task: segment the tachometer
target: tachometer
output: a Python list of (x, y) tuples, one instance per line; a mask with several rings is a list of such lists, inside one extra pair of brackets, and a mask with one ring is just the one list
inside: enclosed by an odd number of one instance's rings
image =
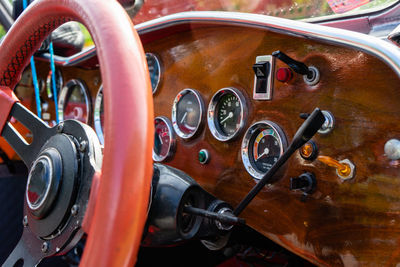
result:
[(256, 179), (261, 179), (264, 175), (280, 157), (283, 153), (287, 146), (286, 136), (280, 127), (275, 123), (268, 121), (262, 121), (254, 124), (247, 130), (242, 143), (242, 161), (247, 171)]
[(104, 144), (104, 136), (103, 132), (104, 122), (104, 117), (103, 98), (103, 88), (101, 85), (100, 87), (96, 97), (94, 111), (94, 124), (95, 130), (98, 136), (99, 140), (102, 145)]
[(91, 102), (89, 96), (88, 89), (82, 81), (78, 80), (70, 80), (62, 89), (60, 93), (58, 104), (58, 117), (60, 121), (69, 119), (73, 119), (78, 120), (84, 123), (88, 123), (89, 121), (91, 110)]
[(195, 135), (197, 131), (200, 127), (203, 119), (204, 110), (204, 106), (202, 98), (200, 94), (196, 90), (190, 89), (184, 89), (177, 95), (174, 101), (172, 111), (172, 121), (174, 129), (178, 136), (185, 139), (189, 138)]
[(226, 141), (231, 139), (237, 136), (243, 127), (245, 123), (245, 118), (247, 114), (246, 104), (243, 96), (241, 92), (235, 88), (222, 88), (213, 96), (208, 108), (208, 125), (213, 136), (217, 139), (221, 141)]
[(158, 58), (155, 54), (151, 53), (146, 53), (146, 58), (148, 66), (150, 77), (153, 95), (157, 90), (161, 79), (161, 66), (160, 62)]
[(175, 146), (175, 138), (171, 123), (168, 118), (162, 116), (160, 117), (156, 117), (154, 121), (155, 125), (155, 131), (153, 153), (153, 161), (160, 162), (166, 160), (172, 157), (174, 152)]

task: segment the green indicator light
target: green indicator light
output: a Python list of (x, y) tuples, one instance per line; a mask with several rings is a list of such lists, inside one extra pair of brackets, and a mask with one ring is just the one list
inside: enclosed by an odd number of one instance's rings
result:
[(209, 156), (208, 151), (204, 149), (203, 149), (199, 151), (198, 155), (198, 159), (201, 164), (206, 164), (208, 162)]

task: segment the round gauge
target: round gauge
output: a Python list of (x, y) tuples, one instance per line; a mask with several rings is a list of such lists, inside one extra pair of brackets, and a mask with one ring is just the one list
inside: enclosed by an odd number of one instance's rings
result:
[(159, 60), (157, 56), (151, 53), (145, 53), (148, 66), (150, 77), (153, 95), (157, 90), (160, 82), (161, 76), (161, 65)]
[(242, 143), (242, 161), (247, 171), (256, 179), (261, 179), (271, 168), (283, 153), (287, 147), (287, 141), (284, 133), (278, 125), (269, 121), (262, 121), (254, 124), (248, 129)]
[[(53, 85), (52, 71), (51, 70), (48, 74), (46, 81), (46, 91), (48, 98), (53, 98), (53, 92), (54, 94)], [(59, 93), (61, 89), (63, 86), (63, 78), (60, 70), (58, 69), (56, 69), (55, 74), (55, 83), (57, 96)]]
[(203, 114), (204, 106), (202, 98), (200, 94), (196, 90), (190, 89), (185, 89), (176, 96), (173, 104), (172, 113), (172, 121), (174, 129), (178, 136), (185, 139), (189, 138), (195, 135), (201, 124), (204, 116)]
[(160, 162), (169, 159), (173, 155), (175, 147), (175, 138), (171, 122), (165, 117), (156, 117), (154, 123), (155, 121), (155, 135), (153, 153), (153, 161)]
[(101, 85), (96, 96), (94, 111), (94, 124), (95, 130), (98, 136), (99, 140), (102, 145), (104, 144), (104, 137), (103, 133), (104, 125), (104, 117), (103, 98), (103, 88)]
[(243, 95), (237, 89), (233, 88), (222, 88), (213, 96), (208, 108), (208, 125), (212, 133), (215, 138), (221, 141), (226, 141), (231, 139), (237, 136), (245, 124), (244, 120), (247, 112)]
[(70, 119), (74, 119), (85, 123), (89, 123), (90, 114), (91, 110), (90, 109), (91, 106), (90, 99), (88, 96), (88, 91), (86, 87), (82, 81), (76, 80), (70, 80), (61, 90), (59, 99), (58, 104), (58, 117), (60, 121)]

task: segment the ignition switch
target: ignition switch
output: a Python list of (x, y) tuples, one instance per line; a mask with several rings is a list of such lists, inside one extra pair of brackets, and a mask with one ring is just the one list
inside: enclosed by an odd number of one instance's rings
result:
[(314, 192), (316, 187), (316, 179), (314, 174), (307, 172), (302, 174), (298, 177), (292, 178), (290, 178), (290, 190), (299, 190), (306, 194), (310, 194)]

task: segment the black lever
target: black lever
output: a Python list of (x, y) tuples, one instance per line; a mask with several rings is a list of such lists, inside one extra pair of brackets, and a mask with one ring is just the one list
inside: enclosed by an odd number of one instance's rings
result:
[(293, 138), (291, 143), (288, 148), (272, 167), (244, 198), (239, 204), (233, 212), (234, 215), (237, 216), (242, 212), (266, 184), (270, 181), (273, 176), (295, 151), (303, 145), (312, 138), (315, 134), (321, 127), (325, 121), (325, 117), (319, 108), (315, 108), (313, 112), (308, 117), (300, 127)]
[(282, 52), (278, 50), (273, 52), (272, 55), (273, 56), (279, 59), (285, 63), (292, 69), (297, 73), (301, 74), (302, 75), (307, 75), (307, 77), (311, 77), (313, 76), (313, 72), (303, 63), (295, 60), (289, 57), (289, 56)]
[(245, 220), (241, 218), (239, 218), (233, 215), (224, 214), (210, 211), (190, 206), (185, 206), (183, 210), (186, 213), (207, 218), (214, 220), (218, 220), (220, 222), (224, 224), (231, 225), (245, 224)]

